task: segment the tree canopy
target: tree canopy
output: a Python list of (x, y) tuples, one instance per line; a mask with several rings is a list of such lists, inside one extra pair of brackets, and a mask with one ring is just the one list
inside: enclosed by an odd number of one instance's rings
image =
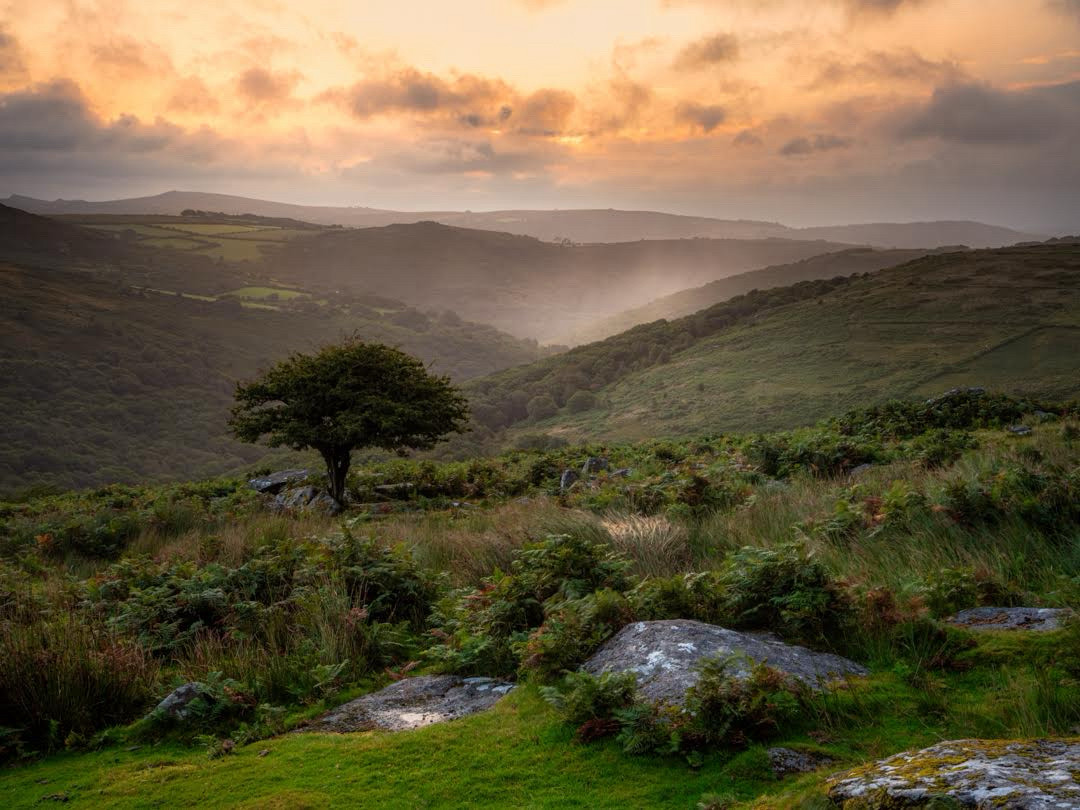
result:
[(270, 369), (253, 382), (238, 384), (228, 426), (242, 441), (255, 442), (264, 437), (268, 445), (317, 450), (326, 462), (332, 496), (341, 502), (353, 448), (372, 447), (401, 453), (409, 449), (429, 449), (451, 432), (463, 432), (468, 416), (468, 402), (451, 384), (448, 378), (430, 374), (420, 360), (392, 347), (352, 339), (342, 344), (325, 347), (313, 355), (295, 354)]

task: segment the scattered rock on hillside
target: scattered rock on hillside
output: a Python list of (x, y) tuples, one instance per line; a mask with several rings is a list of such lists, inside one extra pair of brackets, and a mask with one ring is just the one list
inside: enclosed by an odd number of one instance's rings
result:
[(1031, 427), (1021, 424), (1007, 426), (1007, 430), (1014, 435), (1023, 436), (1030, 435), (1032, 431)]
[(417, 728), (470, 715), (489, 708), (512, 689), (515, 685), (488, 678), (463, 678), (453, 675), (427, 675), (403, 679), (375, 692), (339, 706), (303, 729), (309, 732), (350, 732), (376, 730), (396, 731)]
[(292, 483), (305, 480), (310, 474), (307, 469), (295, 469), (276, 472), (269, 475), (254, 478), (249, 481), (249, 485), (258, 492), (262, 494), (276, 494)]
[(873, 469), (874, 465), (870, 463), (864, 463), (856, 466), (847, 472), (850, 478), (856, 478)]
[(836, 655), (816, 652), (803, 647), (787, 644), (768, 634), (743, 633), (692, 620), (665, 620), (631, 623), (605, 643), (584, 665), (584, 669), (593, 674), (609, 671), (631, 671), (637, 675), (639, 692), (646, 700), (676, 704), (682, 703), (686, 692), (700, 678), (697, 666), (703, 659), (734, 656), (729, 671), (738, 678), (749, 675), (752, 662), (767, 664), (815, 688), (821, 688), (832, 678), (848, 675), (867, 675), (869, 670), (854, 662)]
[(985, 395), (986, 389), (982, 387), (958, 387), (949, 390), (938, 396), (927, 399), (925, 404), (939, 404), (956, 398), (977, 397)]
[(562, 472), (560, 479), (560, 491), (565, 492), (579, 479), (579, 475), (575, 470), (567, 469)]
[(843, 808), (868, 810), (925, 805), (935, 800), (966, 808), (1010, 808), (1014, 810), (1063, 810), (1080, 808), (1080, 784), (1074, 775), (1080, 771), (1080, 738), (1052, 740), (963, 740), (944, 742), (920, 751), (906, 752), (829, 778), (829, 797)]
[(767, 753), (773, 773), (779, 778), (787, 775), (810, 772), (833, 762), (831, 758), (822, 754), (805, 752), (783, 747), (774, 747), (768, 749)]
[(610, 473), (610, 477), (614, 478), (619, 477), (628, 477), (633, 474), (633, 470), (630, 468), (621, 468), (615, 470)]
[(584, 479), (600, 471), (607, 471), (610, 467), (609, 459), (605, 457), (588, 457), (584, 463), (582, 468), (581, 475)]
[(278, 510), (321, 512), (330, 515), (338, 515), (342, 510), (342, 506), (328, 494), (313, 486), (306, 486), (297, 488), (289, 489), (277, 495), (271, 503), (271, 507)]
[(1027, 607), (980, 607), (960, 611), (948, 621), (955, 625), (974, 630), (1019, 630), (1046, 631), (1058, 629), (1063, 621), (1072, 613), (1066, 609), (1035, 608)]
[(189, 704), (204, 693), (204, 685), (199, 682), (188, 682), (178, 687), (161, 701), (155, 708), (155, 712), (159, 712), (170, 718), (177, 720), (185, 720), (189, 712)]

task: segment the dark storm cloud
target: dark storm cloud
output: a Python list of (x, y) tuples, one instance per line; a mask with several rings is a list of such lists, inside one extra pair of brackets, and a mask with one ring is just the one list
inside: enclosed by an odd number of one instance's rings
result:
[(955, 62), (929, 60), (911, 49), (890, 52), (880, 51), (871, 52), (856, 61), (846, 61), (834, 58), (824, 60), (816, 77), (808, 86), (813, 89), (827, 88), (847, 82), (873, 80), (904, 81), (926, 83), (939, 83), (958, 80), (963, 72)]
[(984, 84), (969, 82), (951, 84), (938, 88), (926, 104), (902, 114), (896, 124), (896, 133), (902, 138), (938, 138), (948, 141), (967, 144), (1031, 145), (1058, 138), (1065, 133), (1075, 133), (1080, 125), (1080, 82), (1012, 91), (999, 89)]
[(148, 124), (130, 116), (121, 116), (109, 122), (99, 121), (90, 111), (77, 85), (66, 79), (0, 95), (0, 176), (59, 175), (65, 173), (128, 176), (143, 172), (153, 172), (166, 165), (187, 167), (210, 164), (224, 152), (222, 139), (209, 129), (187, 132), (163, 120)]
[(718, 33), (690, 43), (680, 50), (674, 61), (673, 65), (676, 69), (686, 71), (699, 70), (719, 64), (731, 62), (737, 59), (739, 52), (739, 45), (738, 40), (734, 35), (723, 33)]
[(790, 140), (781, 147), (779, 154), (786, 156), (800, 156), (850, 147), (853, 143), (853, 138), (832, 134), (818, 134), (812, 137), (802, 136)]
[(704, 132), (709, 133), (726, 119), (726, 109), (719, 105), (705, 105), (695, 102), (682, 102), (676, 109), (677, 120), (699, 126)]

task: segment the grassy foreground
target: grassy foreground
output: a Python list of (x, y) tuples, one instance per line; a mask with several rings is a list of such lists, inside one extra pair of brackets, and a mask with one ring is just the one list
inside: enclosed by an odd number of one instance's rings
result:
[(1077, 701), (1075, 685), (1053, 683), (1040, 672), (1065, 640), (1061, 631), (1039, 636), (987, 634), (962, 659), (968, 670), (948, 673), (917, 689), (894, 672), (883, 672), (823, 700), (815, 722), (773, 742), (832, 756), (837, 762), (814, 773), (780, 780), (772, 775), (763, 746), (709, 755), (698, 769), (678, 760), (627, 756), (614, 744), (581, 744), (531, 686), (521, 687), (487, 713), (415, 731), (386, 733), (288, 735), (252, 743), (223, 758), (209, 759), (205, 751), (167, 744), (65, 755), (0, 775), (0, 785), (10, 807), (31, 807), (52, 799), (83, 807), (223, 807), (298, 808), (334, 806), (377, 807), (624, 807), (631, 806), (763, 808), (822, 808), (831, 806), (825, 796), (824, 777), (847, 766), (944, 739), (970, 737), (1009, 737), (1077, 732), (1076, 728), (1055, 727), (1055, 708)]
[[(1080, 735), (1080, 623), (1046, 634), (975, 633), (948, 627), (944, 618), (974, 604), (1080, 607), (1080, 437), (1074, 408), (961, 391), (929, 403), (889, 403), (794, 433), (535, 451), (449, 464), (404, 460), (360, 468), (349, 484), (354, 509), (344, 519), (270, 513), (243, 481), (222, 480), (148, 488), (113, 487), (0, 505), (0, 758), (0, 795), (16, 808), (54, 800), (95, 807), (219, 806), (224, 807), (575, 807), (825, 808), (829, 773), (944, 739)], [(844, 654), (866, 665), (873, 675), (815, 696), (774, 687), (749, 699), (718, 688), (709, 726), (632, 712), (632, 722), (596, 713), (585, 724), (548, 704), (550, 688), (573, 689), (571, 673), (602, 641), (630, 621), (692, 618), (742, 630), (768, 630), (793, 643)], [(291, 734), (314, 716), (403, 674), (428, 670), (515, 678), (521, 686), (491, 712), (411, 733)], [(772, 774), (765, 751), (781, 744), (832, 757), (818, 772), (779, 780)], [(189, 680), (207, 684), (198, 714), (181, 725), (151, 709), (176, 686)], [(560, 491), (562, 473), (604, 453), (611, 465)], [(1005, 428), (1020, 420), (1034, 425), (1022, 436)], [(750, 733), (724, 731), (727, 717)]]

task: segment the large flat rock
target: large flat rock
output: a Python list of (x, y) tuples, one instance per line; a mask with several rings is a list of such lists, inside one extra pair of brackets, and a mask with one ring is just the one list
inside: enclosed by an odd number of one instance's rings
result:
[(743, 633), (692, 620), (665, 620), (631, 623), (605, 643), (582, 668), (595, 675), (607, 671), (636, 673), (640, 695), (650, 701), (680, 704), (686, 692), (699, 678), (698, 665), (703, 659), (736, 656), (730, 666), (730, 672), (740, 678), (749, 674), (752, 663), (764, 663), (786, 673), (813, 688), (821, 688), (833, 679), (849, 675), (867, 675), (869, 670), (845, 658), (785, 643), (767, 634)]
[(903, 807), (920, 807), (936, 800), (963, 808), (1025, 810), (1077, 810), (1080, 806), (1080, 738), (1065, 739), (1005, 740), (963, 740), (944, 742), (919, 751), (903, 753), (829, 778), (829, 797), (845, 810), (891, 810)]
[(346, 703), (329, 712), (303, 729), (309, 732), (349, 732), (377, 730), (396, 731), (417, 728), (466, 716), (489, 708), (513, 688), (513, 684), (501, 682), (488, 678), (463, 678), (452, 675), (428, 675), (408, 678), (396, 682), (378, 691)]
[(952, 624), (972, 630), (1015, 630), (1046, 631), (1058, 629), (1064, 620), (1071, 616), (1071, 611), (1067, 609), (1020, 607), (979, 607), (961, 611), (949, 620)]

